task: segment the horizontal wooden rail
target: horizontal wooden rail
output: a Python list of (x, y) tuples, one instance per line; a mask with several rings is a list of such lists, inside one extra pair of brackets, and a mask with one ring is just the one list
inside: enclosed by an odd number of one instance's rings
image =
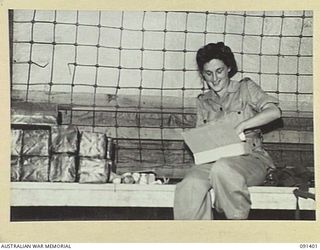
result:
[[(92, 207), (173, 207), (175, 185), (149, 185), (127, 184), (90, 184), (68, 183), (43, 183), (21, 182), (11, 182), (11, 206), (19, 207), (20, 206), (69, 206)], [(252, 209), (278, 209), (289, 210), (296, 209), (296, 199), (293, 193), (294, 187), (282, 187), (257, 186), (249, 188), (252, 201)], [(301, 210), (315, 210), (316, 204), (314, 200), (300, 198), (299, 204)], [(315, 189), (311, 187), (310, 192), (314, 193)]]

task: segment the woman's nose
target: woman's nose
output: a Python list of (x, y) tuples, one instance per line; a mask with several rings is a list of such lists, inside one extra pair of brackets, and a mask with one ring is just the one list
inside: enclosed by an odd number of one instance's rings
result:
[(217, 80), (217, 76), (214, 72), (211, 77), (211, 81), (215, 82)]

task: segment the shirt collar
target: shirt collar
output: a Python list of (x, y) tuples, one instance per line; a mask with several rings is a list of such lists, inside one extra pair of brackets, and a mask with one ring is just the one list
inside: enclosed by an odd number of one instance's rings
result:
[[(240, 86), (240, 83), (238, 81), (230, 80), (229, 87), (228, 85), (227, 92), (229, 93), (233, 93), (237, 92)], [(216, 99), (218, 96), (216, 94), (213, 90), (211, 90), (207, 91), (204, 95), (204, 99)]]

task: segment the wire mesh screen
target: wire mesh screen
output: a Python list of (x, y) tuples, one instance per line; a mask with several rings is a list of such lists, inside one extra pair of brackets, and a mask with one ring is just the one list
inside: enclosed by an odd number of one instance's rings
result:
[[(131, 139), (131, 143), (125, 142), (131, 151), (135, 150), (141, 163), (143, 159), (143, 139), (160, 140), (155, 144), (146, 144), (148, 149), (161, 148), (161, 153), (150, 158), (158, 159), (159, 163), (169, 163), (171, 155), (175, 158), (174, 151), (171, 147), (183, 152), (182, 162), (190, 161), (181, 142), (174, 146), (174, 140), (182, 139), (175, 136), (172, 129), (190, 127), (194, 126), (194, 98), (206, 87), (200, 80), (195, 59), (196, 51), (202, 46), (210, 42), (224, 41), (234, 51), (239, 70), (234, 79), (250, 77), (262, 87), (265, 91), (278, 98), (283, 111), (304, 112), (312, 112), (312, 20), (312, 11), (236, 12), (203, 12), (183, 11), (179, 12), (163, 11), (66, 11), (14, 10), (13, 21), (13, 56), (12, 91), (23, 101), (44, 101), (70, 105), (73, 109), (65, 109), (66, 118), (65, 123), (71, 123), (96, 129), (107, 127), (113, 137)], [(116, 113), (106, 112), (101, 106), (114, 106)], [(147, 108), (155, 108), (159, 110), (157, 114)], [(121, 149), (121, 139), (117, 143)], [(92, 107), (91, 111), (83, 106)], [(131, 127), (139, 128), (133, 131)]]

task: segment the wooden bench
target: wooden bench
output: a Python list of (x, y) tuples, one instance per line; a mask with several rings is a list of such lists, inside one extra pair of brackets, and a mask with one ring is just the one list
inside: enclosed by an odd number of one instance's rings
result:
[[(170, 184), (160, 185), (119, 184), (90, 184), (68, 183), (37, 183), (13, 182), (11, 185), (11, 206), (68, 206), (91, 207), (173, 207), (175, 185)], [(291, 210), (296, 209), (296, 199), (293, 193), (294, 187), (274, 187), (257, 186), (249, 188), (252, 201), (252, 209), (276, 209)], [(299, 198), (299, 205), (301, 210), (316, 210), (316, 205), (315, 200)], [(312, 187), (309, 192), (313, 193), (316, 191)]]
[[(63, 124), (73, 124), (78, 126), (80, 130), (86, 130), (104, 132), (115, 139), (117, 146), (116, 160), (118, 173), (151, 170), (155, 171), (159, 177), (165, 176), (174, 179), (181, 179), (192, 164), (193, 159), (183, 143), (180, 133), (183, 129), (193, 127), (195, 123), (195, 109), (192, 103), (190, 108), (173, 108), (179, 105), (174, 100), (170, 100), (165, 103), (170, 108), (162, 108), (160, 104), (151, 99), (148, 103), (144, 103), (147, 107), (136, 108), (136, 100), (132, 101), (129, 97), (115, 99), (109, 96), (97, 96), (96, 102), (101, 106), (92, 108), (85, 102), (92, 99), (85, 97), (76, 99), (84, 102), (76, 106), (64, 105), (66, 96), (62, 95), (52, 95), (51, 103), (58, 103)], [(59, 206), (122, 207), (172, 207), (175, 185), (99, 184), (59, 183), (35, 183), (11, 182), (11, 206), (17, 207), (24, 206)], [(282, 121), (276, 121), (267, 128), (264, 138), (265, 146), (277, 166), (302, 166), (314, 168), (313, 141), (313, 124), (312, 113), (285, 112)], [(263, 186), (250, 188), (252, 203), (252, 209), (296, 209), (296, 199), (293, 193), (294, 187), (278, 187)], [(315, 200), (300, 198), (300, 209), (305, 210), (315, 210)], [(30, 101), (47, 101), (46, 93), (38, 93), (33, 95), (36, 99)], [(13, 99), (22, 100), (24, 93), (17, 91), (13, 93)], [(315, 189), (311, 187), (310, 192), (314, 193)]]

